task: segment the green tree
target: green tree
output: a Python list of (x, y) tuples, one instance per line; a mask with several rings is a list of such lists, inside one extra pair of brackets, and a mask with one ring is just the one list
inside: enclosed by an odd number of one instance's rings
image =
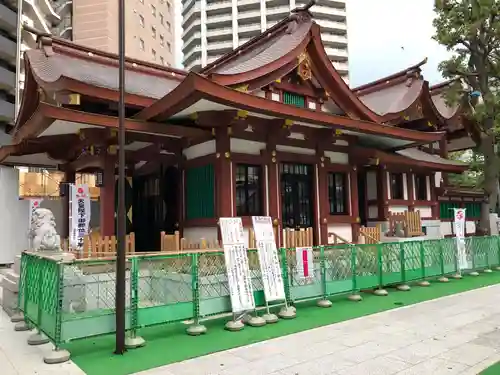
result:
[(466, 101), (470, 106), (469, 121), (466, 129), (478, 147), (478, 152), (484, 157), (483, 180), (482, 186), (487, 198), (482, 205), (481, 213), (480, 228), (483, 233), (489, 231), (489, 217), (490, 207), (495, 207), (497, 198), (497, 184), (499, 172), (497, 154), (495, 150), (496, 139), (500, 115), (500, 97), (499, 93), (500, 65), (500, 17), (498, 13), (500, 6), (500, 0), (435, 0), (435, 7), (436, 17), (433, 23), (436, 29), (435, 39), (453, 53), (452, 57), (440, 64), (440, 69), (445, 77), (454, 78), (458, 77), (469, 87), (466, 91), (461, 84), (455, 84), (448, 94), (450, 101)]
[(464, 187), (476, 189), (482, 188), (484, 175), (483, 172), (484, 158), (474, 150), (466, 150), (462, 151), (452, 152), (448, 155), (450, 159), (467, 163), (470, 167), (469, 170), (461, 174), (452, 174), (448, 175), (448, 181), (451, 186)]

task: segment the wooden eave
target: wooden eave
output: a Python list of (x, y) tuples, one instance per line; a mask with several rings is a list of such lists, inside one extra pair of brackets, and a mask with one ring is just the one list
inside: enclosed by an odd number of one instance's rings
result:
[(323, 126), (333, 129), (339, 129), (393, 138), (415, 142), (429, 143), (438, 141), (443, 138), (444, 133), (429, 133), (414, 131), (366, 121), (356, 120), (323, 112), (300, 108), (237, 91), (217, 84), (195, 73), (190, 73), (183, 82), (167, 95), (149, 107), (139, 112), (134, 118), (144, 121), (166, 121), (178, 113), (188, 108), (202, 99), (230, 107), (279, 118), (284, 118), (299, 122), (305, 122)]
[(484, 190), (479, 190), (471, 188), (451, 186), (442, 186), (437, 188), (437, 196), (448, 197), (452, 196), (465, 197), (471, 197), (480, 198), (485, 196)]
[[(24, 124), (20, 127), (13, 139), (13, 143), (18, 143), (25, 139), (37, 137), (50, 127), (54, 121), (59, 120), (113, 129), (118, 129), (118, 117), (107, 116), (73, 110), (52, 105), (44, 102), (40, 102), (33, 116)], [(126, 131), (133, 132), (153, 134), (166, 137), (197, 137), (209, 134), (207, 130), (191, 127), (187, 127), (162, 123), (146, 122), (138, 120), (129, 119), (125, 119), (125, 125)]]
[(444, 172), (455, 173), (461, 174), (468, 169), (468, 165), (455, 165), (440, 163), (436, 163), (414, 159), (401, 155), (394, 154), (378, 150), (358, 147), (354, 147), (351, 151), (351, 154), (356, 158), (368, 160), (377, 160), (379, 164), (390, 165), (404, 165), (409, 167), (427, 169)]

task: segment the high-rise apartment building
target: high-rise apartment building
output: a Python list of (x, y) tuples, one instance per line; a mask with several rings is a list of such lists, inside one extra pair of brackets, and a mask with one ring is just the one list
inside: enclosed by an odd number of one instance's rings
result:
[[(0, 0), (0, 124), (13, 124), (16, 109), (24, 83), (24, 71), (23, 52), (35, 46), (36, 36), (24, 30), (18, 36), (18, 22), (46, 33), (53, 33), (54, 29), (61, 37), (68, 37), (67, 32), (59, 33), (63, 19), (58, 13), (58, 9), (63, 10), (67, 8), (66, 2), (71, 5), (71, 1), (53, 2), (49, 0), (23, 0), (21, 4), (22, 15), (18, 11), (19, 4), (18, 0)], [(16, 67), (19, 62), (20, 69), (16, 71)]]
[[(205, 66), (276, 24), (287, 16), (293, 8), (307, 4), (308, 0), (182, 0), (182, 14), (184, 67), (188, 70), (196, 70)], [(321, 26), (322, 38), (327, 54), (335, 67), (347, 82), (348, 78), (348, 50), (346, 12), (346, 0), (320, 0), (310, 9), (315, 21)]]
[[(175, 65), (174, 26), (174, 7), (173, 0), (127, 0), (125, 9), (126, 35), (126, 55), (130, 57), (167, 66)], [(72, 0), (73, 4), (72, 14), (73, 41), (86, 46), (114, 53), (118, 53), (118, 0)]]
[[(22, 0), (22, 15), (18, 21), (18, 0), (0, 0), (0, 123), (13, 124), (17, 103), (19, 107), (24, 83), (24, 69), (23, 52), (34, 47), (37, 37), (25, 29), (17, 36), (17, 21), (41, 32), (50, 34), (88, 46), (116, 53), (118, 49), (118, 1), (114, 0)], [(174, 65), (174, 9), (172, 0), (131, 0), (126, 2), (126, 55), (131, 57), (168, 66)], [(16, 64), (19, 53), (19, 69), (16, 76)], [(18, 42), (21, 47), (18, 52)]]

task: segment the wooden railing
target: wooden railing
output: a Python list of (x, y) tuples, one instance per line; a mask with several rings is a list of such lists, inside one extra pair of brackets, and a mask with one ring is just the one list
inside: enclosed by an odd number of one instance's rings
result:
[[(74, 253), (78, 259), (83, 258), (99, 258), (116, 256), (117, 246), (117, 241), (115, 236), (105, 237), (101, 237), (98, 231), (94, 232), (84, 237), (84, 251), (77, 251), (70, 248), (67, 239), (62, 242), (62, 247), (67, 251)], [(189, 240), (180, 236), (180, 232), (177, 231), (172, 234), (161, 232), (161, 243), (160, 252), (165, 253), (172, 253), (186, 251), (201, 250), (220, 251), (222, 247), (218, 240), (207, 240), (202, 238), (197, 241)], [(292, 247), (313, 246), (313, 232), (311, 227), (306, 229), (294, 230), (286, 229), (282, 232), (286, 247)], [(130, 233), (127, 237), (126, 244), (126, 254), (131, 255), (135, 253), (135, 237), (134, 233)], [(249, 249), (256, 249), (256, 243), (254, 231), (250, 227), (248, 236)], [(159, 252), (155, 249), (151, 249), (150, 253)], [(139, 254), (146, 254), (142, 252)]]
[[(117, 241), (116, 236), (112, 236), (100, 237), (98, 233), (97, 233), (84, 236), (83, 247), (81, 251), (71, 248), (67, 239), (62, 240), (62, 246), (63, 250), (74, 254), (77, 259), (88, 258), (99, 258), (116, 256), (117, 250)], [(125, 251), (127, 255), (131, 255), (135, 253), (135, 237), (134, 233), (131, 233), (126, 236)]]
[(298, 230), (290, 229), (283, 229), (283, 247), (291, 248), (296, 247), (302, 247), (313, 246), (313, 228), (309, 227), (310, 228), (302, 228)]
[[(328, 235), (328, 244), (331, 245), (347, 244), (351, 244), (352, 243), (348, 240), (344, 238), (333, 232), (329, 232)], [(332, 239), (332, 241), (329, 240)]]
[(380, 243), (381, 237), (381, 230), (380, 226), (377, 225), (376, 227), (362, 227), (359, 229), (360, 239), (360, 243), (369, 244), (375, 244)]

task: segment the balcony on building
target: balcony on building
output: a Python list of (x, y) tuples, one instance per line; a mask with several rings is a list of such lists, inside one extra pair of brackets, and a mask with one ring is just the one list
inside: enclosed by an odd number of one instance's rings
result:
[(274, 22), (278, 22), (282, 20), (289, 12), (289, 6), (282, 6), (270, 7), (268, 6), (266, 10), (266, 16), (267, 20)]
[(237, 7), (239, 12), (243, 12), (247, 11), (256, 10), (260, 11), (260, 0), (241, 0), (237, 2)]
[(250, 38), (255, 37), (261, 34), (261, 26), (260, 22), (256, 23), (248, 24), (244, 25), (240, 25), (238, 28), (238, 34), (239, 38)]
[(182, 39), (186, 40), (190, 38), (196, 33), (201, 33), (201, 22), (199, 19), (189, 24), (183, 24), (183, 28)]
[(233, 37), (232, 28), (230, 27), (225, 27), (227, 28), (223, 28), (211, 29), (207, 30), (207, 42), (209, 43), (216, 42), (220, 42), (230, 40), (232, 41)]
[(9, 62), (15, 65), (17, 51), (15, 38), (9, 35), (3, 31), (0, 35), (0, 58)]
[(232, 15), (230, 14), (222, 14), (224, 15), (219, 15), (208, 17), (207, 15), (207, 29), (230, 27), (232, 26)]

